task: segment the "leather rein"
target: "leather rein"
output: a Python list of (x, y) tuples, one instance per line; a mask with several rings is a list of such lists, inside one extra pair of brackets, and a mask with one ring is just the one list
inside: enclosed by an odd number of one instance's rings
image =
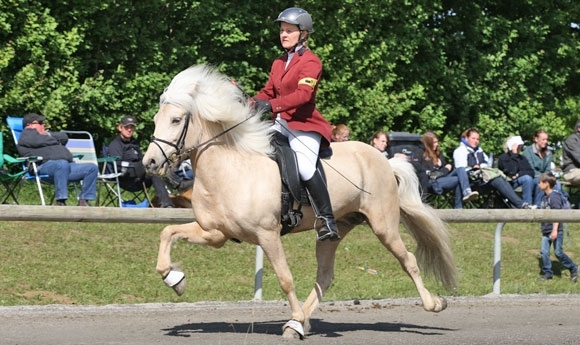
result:
[[(231, 127), (226, 129), (223, 131), (205, 141), (198, 144), (191, 148), (185, 150), (181, 152), (184, 149), (187, 133), (191, 119), (191, 112), (186, 113), (186, 119), (185, 124), (182, 129), (176, 144), (167, 140), (159, 138), (152, 136), (149, 142), (156, 145), (159, 149), (163, 155), (165, 160), (161, 165), (163, 165), (168, 162), (170, 166), (180, 159), (180, 157), (185, 156), (194, 151), (206, 145), (229, 132), (237, 127), (251, 118), (251, 116), (243, 120)], [(173, 147), (176, 151), (168, 157), (164, 150), (160, 146), (159, 142)]]

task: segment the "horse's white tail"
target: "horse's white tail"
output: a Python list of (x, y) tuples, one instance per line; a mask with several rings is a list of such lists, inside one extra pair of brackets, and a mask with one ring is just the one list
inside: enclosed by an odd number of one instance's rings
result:
[(399, 158), (393, 158), (389, 161), (397, 180), (401, 214), (401, 221), (413, 237), (417, 243), (417, 249), (415, 253), (419, 266), (428, 274), (432, 274), (448, 289), (456, 288), (457, 278), (457, 273), (451, 248), (449, 232), (446, 225), (431, 206), (424, 204), (421, 198), (418, 178), (413, 167), (407, 160)]

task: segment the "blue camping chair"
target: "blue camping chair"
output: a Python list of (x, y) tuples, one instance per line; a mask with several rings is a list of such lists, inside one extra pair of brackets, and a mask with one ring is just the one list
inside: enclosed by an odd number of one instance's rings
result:
[[(42, 206), (46, 205), (42, 185), (51, 185), (48, 175), (39, 175), (37, 168), (37, 162), (41, 161), (43, 157), (17, 157), (21, 162), (24, 177), (23, 180), (26, 181), (36, 182), (37, 187)], [(17, 145), (21, 134), (24, 129), (23, 124), (23, 117), (12, 117), (8, 116), (6, 120), (9, 127), (12, 133), (15, 144)]]

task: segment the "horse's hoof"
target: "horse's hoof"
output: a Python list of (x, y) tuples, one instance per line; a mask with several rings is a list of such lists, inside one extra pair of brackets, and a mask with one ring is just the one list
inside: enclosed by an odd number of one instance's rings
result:
[(174, 270), (170, 270), (163, 278), (164, 283), (169, 287), (173, 288), (173, 290), (178, 294), (176, 295), (180, 296), (184, 293), (186, 285), (186, 280), (185, 276), (183, 272)]
[(447, 301), (444, 297), (440, 296), (439, 295), (440, 303), (440, 307), (438, 311), (442, 311), (446, 309), (448, 305)]
[(301, 323), (295, 320), (289, 320), (283, 327), (283, 337), (289, 339), (296, 339), (303, 340), (304, 338), (304, 331), (303, 327)]
[(186, 278), (184, 277), (179, 283), (172, 287), (175, 292), (178, 296), (182, 296), (185, 291), (186, 287)]
[(433, 312), (438, 313), (446, 309), (447, 307), (447, 302), (445, 298), (441, 296), (438, 296), (432, 295), (433, 301), (434, 302), (433, 309), (429, 311)]

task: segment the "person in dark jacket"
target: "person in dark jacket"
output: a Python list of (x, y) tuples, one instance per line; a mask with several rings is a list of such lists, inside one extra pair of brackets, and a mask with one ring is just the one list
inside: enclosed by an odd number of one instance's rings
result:
[(479, 193), (471, 190), (468, 176), (464, 168), (454, 169), (452, 165), (447, 163), (445, 158), (439, 147), (439, 138), (433, 131), (427, 131), (422, 135), (421, 140), (423, 147), (417, 149), (414, 155), (418, 160), (418, 164), (413, 163), (424, 191), (432, 192), (436, 194), (440, 195), (447, 191), (454, 190), (455, 194), (455, 199), (454, 208), (459, 209), (463, 208), (463, 202), (474, 200), (478, 198)]
[[(108, 144), (108, 156), (117, 156), (118, 171), (125, 170), (125, 174), (120, 177), (120, 184), (123, 189), (136, 191), (140, 189), (143, 181), (147, 187), (153, 186), (163, 208), (167, 208), (174, 207), (163, 179), (157, 176), (151, 176), (146, 174), (142, 161), (143, 155), (138, 140), (133, 137), (137, 123), (134, 116), (127, 115), (122, 118), (118, 126), (119, 135)], [(128, 166), (123, 166), (121, 162), (129, 162)]]
[(68, 198), (68, 183), (82, 181), (82, 186), (77, 206), (89, 206), (88, 201), (95, 200), (98, 169), (97, 164), (78, 164), (73, 162), (73, 157), (70, 151), (65, 146), (68, 141), (68, 136), (63, 132), (50, 132), (45, 129), (45, 117), (35, 113), (31, 113), (24, 116), (23, 121), (23, 125), (24, 129), (18, 141), (17, 149), (20, 156), (26, 157), (33, 156), (42, 157), (42, 161), (38, 162), (38, 173), (42, 175), (47, 175), (50, 182), (54, 184), (55, 190), (56, 206), (65, 206)]
[[(541, 259), (541, 275), (538, 280), (551, 280), (553, 277), (552, 262), (550, 256), (550, 247), (554, 246), (554, 254), (562, 266), (570, 270), (570, 280), (575, 283), (578, 281), (578, 265), (563, 251), (564, 235), (562, 222), (542, 222), (541, 227), (542, 236), (540, 253)], [(545, 194), (541, 203), (541, 209), (566, 209), (565, 195), (554, 189), (556, 182), (556, 177), (550, 172), (546, 173), (542, 173), (539, 177), (539, 187)]]
[(521, 136), (509, 136), (504, 147), (505, 152), (498, 157), (498, 168), (503, 171), (511, 185), (515, 189), (520, 186), (522, 187), (522, 199), (530, 205), (534, 204), (534, 195), (537, 195), (540, 191), (539, 186), (535, 183), (534, 176), (534, 171), (526, 157), (524, 157), (521, 153), (524, 143)]

